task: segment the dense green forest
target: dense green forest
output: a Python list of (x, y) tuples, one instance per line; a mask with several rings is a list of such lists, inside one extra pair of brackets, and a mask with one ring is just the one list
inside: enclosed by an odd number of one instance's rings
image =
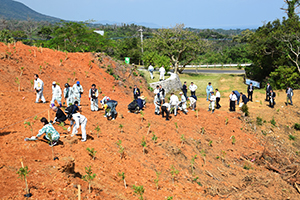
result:
[[(261, 27), (256, 30), (228, 30), (224, 31), (220, 29), (215, 30), (187, 28), (182, 23), (167, 29), (152, 29), (132, 24), (108, 25), (93, 24), (86, 22), (70, 22), (62, 21), (58, 23), (39, 22), (28, 19), (21, 21), (0, 19), (0, 41), (6, 42), (21, 41), (26, 44), (40, 46), (70, 52), (104, 52), (113, 57), (120, 60), (124, 60), (124, 57), (131, 57), (131, 63), (144, 65), (146, 67), (151, 64), (157, 67), (164, 65), (167, 69), (172, 68), (177, 72), (181, 73), (185, 66), (191, 64), (218, 64), (241, 63), (253, 63), (251, 66), (246, 68), (247, 77), (264, 83), (268, 81), (277, 89), (284, 88), (288, 85), (294, 88), (299, 88), (299, 62), (300, 28), (299, 17), (295, 12), (295, 8), (300, 5), (300, 0), (291, 0), (286, 3), (286, 10), (288, 17), (281, 20), (277, 19), (275, 21), (266, 23)], [(94, 30), (104, 30), (103, 36), (94, 32)], [(143, 29), (143, 43), (141, 40), (140, 29)]]

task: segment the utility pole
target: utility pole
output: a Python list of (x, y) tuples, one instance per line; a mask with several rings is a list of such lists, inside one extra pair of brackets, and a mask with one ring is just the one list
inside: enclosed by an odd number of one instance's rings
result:
[[(143, 31), (145, 31), (141, 28), (137, 31), (141, 33), (140, 38), (141, 36), (141, 47), (142, 57), (143, 55)], [(144, 64), (143, 59), (142, 61), (143, 66)]]

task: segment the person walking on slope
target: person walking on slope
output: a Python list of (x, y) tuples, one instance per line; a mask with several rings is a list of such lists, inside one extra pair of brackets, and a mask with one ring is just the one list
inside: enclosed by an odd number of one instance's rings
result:
[(179, 101), (178, 97), (172, 92), (171, 95), (170, 100), (169, 104), (170, 102), (171, 108), (172, 109), (174, 110), (174, 116), (178, 115), (177, 114), (177, 112)]
[(165, 70), (164, 66), (163, 66), (159, 69), (160, 75), (160, 81), (164, 80)]
[(216, 89), (216, 109), (222, 108), (221, 107), (220, 103), (219, 105), (220, 99), (220, 93), (218, 89)]
[(181, 97), (181, 102), (179, 104), (179, 108), (182, 112), (183, 111), (184, 114), (187, 114), (188, 110), (187, 109), (187, 104), (186, 99), (183, 93), (184, 92), (180, 92), (179, 94)]
[(140, 95), (140, 89), (136, 87), (138, 86), (134, 85), (133, 91), (134, 99), (136, 100)]
[(159, 115), (160, 113), (160, 108), (161, 104), (160, 93), (157, 93), (154, 98), (155, 112), (156, 115)]
[(191, 96), (194, 96), (192, 95), (196, 96), (195, 92), (197, 89), (197, 87), (192, 81), (190, 87), (189, 85), (189, 89), (191, 92)]
[(91, 102), (91, 111), (98, 111), (98, 96), (99, 94), (95, 84), (92, 84), (92, 87), (89, 92), (89, 98)]
[(209, 106), (209, 110), (207, 111), (212, 111), (213, 114), (215, 109), (216, 96), (215, 96), (213, 91), (211, 91), (211, 93), (209, 101), (210, 101)]
[(52, 84), (52, 99), (50, 103), (51, 103), (51, 107), (54, 107), (55, 105), (55, 101), (57, 101), (57, 102), (60, 106), (61, 108), (62, 106), (61, 99), (63, 98), (61, 97), (62, 93), (60, 86), (57, 85), (55, 81)]
[(64, 92), (64, 96), (67, 106), (67, 107), (73, 104), (73, 100), (72, 98), (73, 94), (72, 89), (68, 83), (66, 83), (65, 86)]
[(252, 82), (250, 82), (250, 86), (249, 84), (247, 91), (248, 93), (248, 97), (249, 101), (251, 101), (252, 103), (253, 99), (253, 92), (254, 88)]
[(164, 118), (164, 114), (166, 114), (166, 121), (169, 121), (169, 117), (170, 105), (169, 103), (164, 103), (161, 108), (162, 112), (162, 118)]
[(213, 93), (213, 88), (211, 84), (211, 82), (209, 82), (206, 88), (207, 98), (206, 100), (209, 101), (211, 93), (212, 91)]
[(286, 105), (288, 105), (289, 104), (289, 100), (290, 100), (290, 105), (294, 105), (293, 104), (292, 100), (293, 92), (292, 88), (288, 86), (286, 90), (287, 97), (287, 101)]
[(82, 93), (83, 95), (83, 87), (81, 86), (79, 81), (77, 81), (76, 84), (74, 84), (72, 88), (73, 94), (73, 101), (78, 101), (78, 105), (80, 106), (81, 98)]
[(237, 97), (235, 93), (234, 92), (233, 90), (229, 97), (230, 107), (229, 111), (235, 111), (236, 104), (237, 100)]
[(148, 68), (148, 70), (150, 74), (151, 79), (153, 79), (153, 77), (154, 67), (150, 64)]
[(46, 103), (46, 101), (43, 95), (44, 84), (42, 80), (41, 80), (37, 74), (35, 74), (34, 77), (34, 89), (36, 92), (36, 99), (35, 103), (39, 103), (39, 99), (41, 99), (43, 103)]
[(87, 118), (79, 113), (75, 113), (71, 115), (71, 120), (74, 120), (75, 122), (72, 132), (71, 137), (75, 136), (78, 132), (79, 125), (80, 127), (81, 125), (82, 138), (81, 142), (85, 142), (87, 138), (86, 133)]

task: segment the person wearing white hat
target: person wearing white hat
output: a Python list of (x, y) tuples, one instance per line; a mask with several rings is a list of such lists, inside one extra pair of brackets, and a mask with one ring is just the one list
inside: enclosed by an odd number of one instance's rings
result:
[(74, 84), (72, 88), (73, 92), (73, 101), (78, 101), (78, 105), (80, 106), (81, 96), (83, 93), (83, 88), (79, 81), (77, 81), (76, 84)]
[(211, 93), (209, 101), (210, 102), (209, 106), (209, 110), (207, 111), (212, 111), (213, 114), (215, 109), (216, 96), (215, 96), (213, 91), (211, 91)]
[(34, 88), (36, 91), (36, 99), (35, 103), (39, 103), (39, 99), (41, 99), (43, 103), (46, 103), (46, 101), (43, 95), (44, 84), (42, 80), (39, 78), (38, 74), (35, 74), (34, 77)]
[(187, 105), (186, 98), (183, 93), (184, 92), (180, 92), (179, 94), (181, 97), (181, 102), (179, 103), (179, 107), (178, 108), (182, 111), (183, 111), (184, 114), (187, 114), (188, 110), (185, 108), (187, 108), (186, 103)]
[(62, 92), (60, 86), (57, 85), (55, 81), (52, 84), (52, 99), (50, 103), (51, 103), (51, 107), (54, 107), (55, 100), (59, 103), (60, 107), (62, 106), (61, 102), (62, 96), (61, 98)]

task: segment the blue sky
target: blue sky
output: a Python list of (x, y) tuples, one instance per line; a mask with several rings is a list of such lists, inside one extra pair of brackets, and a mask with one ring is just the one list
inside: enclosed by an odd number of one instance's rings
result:
[(285, 5), (283, 0), (51, 0), (47, 1), (43, 0), (15, 0), (23, 3), (32, 9), (43, 14), (67, 20), (82, 21), (91, 19), (102, 22), (121, 23), (134, 23), (139, 24), (143, 23), (154, 24), (158, 26), (157, 28), (174, 26), (178, 23), (184, 23), (186, 27), (201, 28), (221, 28), (225, 29), (236, 28), (256, 28), (260, 26), (265, 22), (272, 21), (278, 18), (279, 19), (287, 15), (280, 8)]

